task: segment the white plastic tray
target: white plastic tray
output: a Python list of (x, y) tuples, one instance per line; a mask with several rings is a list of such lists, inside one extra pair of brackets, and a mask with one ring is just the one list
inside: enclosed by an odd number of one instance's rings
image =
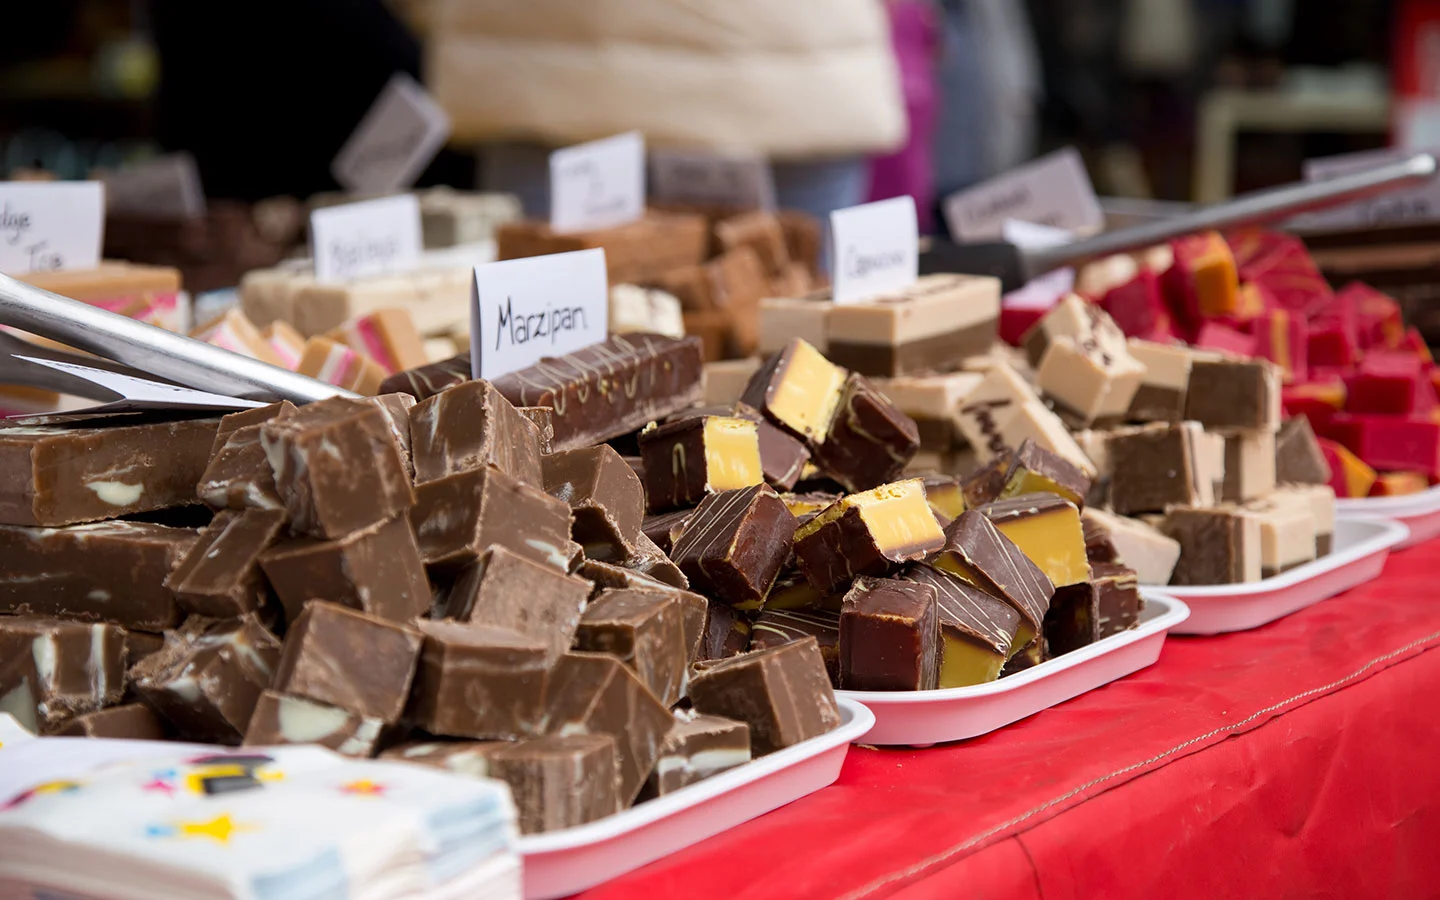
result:
[(1336, 513), (1338, 518), (1383, 518), (1395, 520), (1405, 525), (1409, 530), (1409, 536), (1392, 549), (1404, 549), (1440, 536), (1440, 485), (1416, 494), (1387, 497), (1348, 499), (1336, 499)]
[(1185, 601), (1191, 608), (1189, 620), (1173, 630), (1181, 634), (1215, 634), (1255, 628), (1371, 580), (1379, 575), (1391, 549), (1402, 544), (1409, 533), (1405, 525), (1386, 519), (1341, 518), (1336, 520), (1332, 552), (1324, 557), (1273, 577), (1247, 584), (1204, 586), (1168, 586), (1155, 589)]
[(837, 779), (850, 743), (863, 737), (876, 722), (870, 710), (855, 701), (839, 698), (842, 723), (834, 730), (599, 821), (569, 829), (520, 838), (518, 849), (523, 858), (524, 893), (527, 900), (546, 900), (573, 894), (625, 873), (821, 789)]
[(927, 746), (986, 734), (1153, 664), (1158, 659), (1166, 634), (1190, 614), (1185, 603), (1141, 588), (1147, 602), (1136, 628), (1107, 638), (1014, 675), (983, 685), (926, 691), (867, 692), (839, 691), (840, 698), (865, 704), (874, 714), (877, 723), (864, 740), (866, 744)]

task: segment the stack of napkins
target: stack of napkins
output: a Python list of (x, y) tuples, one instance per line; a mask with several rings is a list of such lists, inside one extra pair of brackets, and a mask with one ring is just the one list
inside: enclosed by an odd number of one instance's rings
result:
[(503, 784), (404, 764), (352, 760), (313, 746), (236, 749), (154, 742), (32, 737), (0, 714), (0, 898), (249, 898), (253, 900), (521, 897), (514, 808)]

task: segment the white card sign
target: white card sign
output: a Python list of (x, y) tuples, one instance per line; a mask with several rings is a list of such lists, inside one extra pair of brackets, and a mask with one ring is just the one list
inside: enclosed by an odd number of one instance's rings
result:
[(832, 301), (838, 304), (858, 302), (901, 289), (915, 282), (918, 277), (918, 223), (913, 199), (909, 195), (833, 211), (830, 216), (832, 239)]
[(191, 154), (182, 152), (158, 157), (103, 175), (107, 212), (170, 218), (196, 218), (204, 215), (206, 210), (205, 199), (196, 162)]
[(397, 73), (390, 80), (332, 162), (331, 173), (346, 190), (358, 193), (387, 193), (410, 188), (450, 135), (451, 125), (448, 115), (422, 86), (406, 73)]
[(669, 202), (767, 209), (775, 208), (775, 191), (772, 171), (767, 161), (758, 155), (726, 155), (693, 151), (657, 150), (650, 153), (651, 187), (655, 199)]
[(311, 240), (316, 279), (322, 282), (336, 282), (406, 270), (417, 264), (423, 251), (422, 227), (418, 201), (414, 195), (405, 195), (317, 209), (311, 215)]
[(104, 221), (104, 190), (101, 182), (0, 182), (0, 272), (12, 274), (70, 269), (92, 269), (98, 266), (101, 256)]
[(610, 227), (637, 220), (643, 215), (645, 202), (645, 152), (643, 136), (636, 131), (558, 150), (549, 157), (551, 206), (550, 225), (556, 232), (566, 232)]
[(1080, 156), (1074, 148), (1065, 148), (946, 198), (942, 207), (951, 233), (957, 241), (992, 241), (1001, 237), (1005, 220), (1012, 219), (1074, 231), (1086, 232), (1104, 227), (1104, 215)]
[[(1422, 186), (1392, 191), (1352, 203), (1304, 214), (1291, 220), (1290, 225), (1306, 229), (1346, 229), (1440, 220), (1440, 179), (1433, 179)], [(1303, 164), (1306, 181), (1321, 181), (1364, 171), (1403, 160), (1416, 152), (1396, 149), (1383, 149), (1308, 160)], [(1424, 152), (1438, 153), (1440, 148), (1425, 148)]]
[(533, 365), (543, 357), (562, 355), (605, 340), (608, 332), (608, 282), (603, 249), (594, 249), (496, 262), (475, 268), (472, 296), (472, 366), (475, 377), (490, 379)]

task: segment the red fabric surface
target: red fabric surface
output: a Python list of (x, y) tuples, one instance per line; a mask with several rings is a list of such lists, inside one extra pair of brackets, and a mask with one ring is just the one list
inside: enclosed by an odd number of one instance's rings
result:
[(1044, 898), (1192, 896), (1219, 897), (1420, 897), (1440, 894), (1440, 721), (1434, 714), (1440, 683), (1440, 644), (1440, 596), (1433, 573), (1440, 560), (1440, 541), (1392, 556), (1381, 579), (1257, 630), (1213, 638), (1171, 638), (1155, 666), (982, 738), (918, 751), (852, 748), (838, 783), (822, 791), (586, 893), (585, 898), (653, 897), (798, 898)]

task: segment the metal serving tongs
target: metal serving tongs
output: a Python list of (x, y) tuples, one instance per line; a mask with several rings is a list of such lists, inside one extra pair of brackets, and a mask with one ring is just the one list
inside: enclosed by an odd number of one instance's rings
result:
[[(333, 396), (356, 397), (353, 393), (312, 378), (19, 282), (0, 274), (0, 324), (30, 332), (185, 387), (250, 400), (307, 403)], [(6, 383), (23, 383), (38, 387), (53, 387), (43, 367), (33, 366), (36, 372), (20, 381), (19, 360), (5, 371)], [(28, 353), (32, 356), (55, 356), (49, 353)], [(2, 352), (16, 352), (9, 343)]]
[(1417, 154), (1403, 160), (1361, 172), (1315, 182), (1303, 182), (1249, 194), (1176, 217), (1101, 234), (1061, 246), (1029, 249), (1005, 241), (959, 244), (934, 238), (922, 251), (919, 264), (921, 273), (948, 272), (989, 275), (1001, 278), (1003, 291), (1015, 290), (1032, 279), (1054, 269), (1161, 243), (1188, 233), (1272, 222), (1303, 212), (1369, 197), (1429, 181), (1437, 172), (1437, 160), (1429, 154)]

